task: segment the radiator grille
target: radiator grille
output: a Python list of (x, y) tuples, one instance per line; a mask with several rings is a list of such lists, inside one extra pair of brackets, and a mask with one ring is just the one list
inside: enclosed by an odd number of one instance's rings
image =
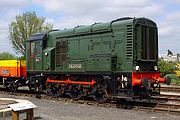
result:
[(156, 45), (157, 40), (155, 39), (157, 39), (156, 32), (156, 28), (152, 27), (150, 27), (142, 26), (141, 32), (142, 34), (142, 38), (141, 36), (142, 40), (141, 39), (142, 43), (141, 41), (142, 51), (142, 55), (141, 53), (142, 59), (147, 60), (156, 60), (157, 58), (156, 59), (157, 44)]
[(59, 66), (63, 64), (63, 61), (64, 63), (67, 59), (67, 41), (57, 41), (56, 44), (56, 65)]
[(131, 25), (127, 25), (126, 38), (126, 59), (132, 59), (133, 53), (133, 26)]

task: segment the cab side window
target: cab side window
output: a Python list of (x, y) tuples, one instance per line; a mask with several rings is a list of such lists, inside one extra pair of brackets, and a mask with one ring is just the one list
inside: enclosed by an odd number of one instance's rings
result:
[(41, 43), (40, 42), (36, 42), (35, 44), (34, 53), (35, 56), (40, 56), (41, 54)]

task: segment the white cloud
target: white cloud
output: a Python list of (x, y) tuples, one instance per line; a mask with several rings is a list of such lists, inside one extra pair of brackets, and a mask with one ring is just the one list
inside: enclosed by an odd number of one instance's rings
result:
[(173, 34), (174, 33), (180, 33), (180, 29), (178, 28), (180, 28), (179, 23), (180, 25), (180, 11), (176, 11), (178, 12), (172, 13), (167, 15), (163, 21), (159, 21), (159, 28), (161, 28), (160, 31), (160, 35), (164, 35), (169, 36)]
[(17, 0), (15, 3), (14, 1), (0, 0), (0, 28), (0, 51), (4, 51), (14, 53), (14, 52), (10, 44), (9, 37), (9, 25), (13, 19), (14, 19), (16, 15), (20, 14), (19, 6), (20, 7), (25, 7), (23, 6), (27, 5), (28, 1), (26, 0)]
[(161, 5), (153, 3), (152, 3), (147, 6), (143, 7), (140, 11), (139, 15), (143, 16), (152, 17), (160, 15), (163, 13), (163, 7)]
[[(176, 11), (176, 12), (172, 13), (167, 16), (167, 19), (168, 21), (174, 22), (175, 20), (176, 22), (180, 22), (180, 11)], [(177, 21), (176, 20), (177, 20)]]
[[(65, 0), (67, 1), (59, 0), (51, 0), (51, 2), (48, 0), (33, 0), (34, 3), (40, 6), (49, 12), (59, 12), (69, 16), (86, 15), (92, 14), (101, 15), (101, 13), (103, 14), (107, 12), (110, 13), (114, 13), (112, 12), (118, 13), (119, 11), (119, 17), (121, 13), (125, 14), (129, 12), (135, 12), (137, 13), (142, 12), (141, 10), (145, 11), (150, 10), (153, 10), (154, 6), (157, 7), (157, 4), (152, 4), (151, 0), (135, 0), (137, 1), (131, 0), (125, 0), (127, 1), (121, 0), (81, 0)], [(138, 11), (133, 11), (136, 10)], [(152, 11), (148, 11), (150, 12)], [(144, 8), (146, 9), (143, 9)]]
[(180, 0), (171, 0), (171, 2), (178, 3), (180, 4)]
[(161, 52), (165, 52), (167, 49), (171, 49), (173, 52), (177, 52), (180, 53), (180, 47), (179, 49), (180, 41), (180, 25), (179, 27), (180, 21), (179, 22), (180, 16), (180, 11), (176, 11), (176, 12), (169, 14), (166, 16), (164, 17), (166, 18), (161, 21), (159, 21), (159, 40)]
[(59, 0), (51, 0), (51, 2), (48, 0), (33, 0), (33, 3), (41, 7), (45, 10), (51, 14), (56, 13), (62, 14), (59, 16), (59, 20), (57, 20), (53, 23), (55, 23), (55, 27), (60, 27), (58, 26), (65, 27), (72, 27), (77, 25), (86, 24), (91, 24), (95, 22), (101, 22), (108, 21), (119, 18), (120, 17), (128, 16), (135, 17), (148, 17), (153, 18), (153, 17), (161, 14), (163, 10), (162, 6), (158, 4), (154, 3), (150, 0), (135, 0), (137, 1), (131, 0), (125, 0), (127, 1), (121, 0), (71, 0), (65, 0), (67, 1)]
[(12, 8), (17, 7), (22, 7), (28, 5), (30, 2), (30, 0), (15, 0), (17, 1), (11, 0), (0, 0), (0, 6), (1, 10), (3, 8), (10, 8), (14, 7)]
[(78, 25), (86, 25), (94, 23), (96, 21), (93, 19), (96, 19), (95, 16), (91, 16), (91, 19), (89, 19), (89, 16), (83, 16), (83, 19), (82, 17), (78, 17), (68, 16), (69, 17), (64, 17), (52, 23), (54, 23), (54, 28), (57, 29), (61, 29), (74, 27)]
[(168, 24), (160, 24), (159, 29), (159, 35), (166, 36), (168, 36), (171, 32), (173, 30), (173, 26), (172, 26)]

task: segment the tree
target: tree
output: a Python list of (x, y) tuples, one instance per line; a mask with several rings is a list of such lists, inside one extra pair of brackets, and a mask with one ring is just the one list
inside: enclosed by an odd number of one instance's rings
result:
[(12, 46), (17, 53), (20, 53), (25, 56), (25, 42), (31, 34), (39, 32), (43, 32), (51, 30), (53, 26), (51, 23), (47, 23), (45, 22), (46, 18), (44, 17), (38, 17), (35, 12), (26, 12), (21, 15), (17, 15), (15, 20), (11, 22), (10, 26), (9, 24), (10, 41), (12, 45)]
[(161, 73), (162, 76), (166, 76), (165, 75), (174, 73), (176, 69), (176, 65), (177, 66), (175, 62), (165, 61), (160, 59), (158, 63), (159, 69)]
[(16, 56), (8, 52), (3, 52), (1, 53), (0, 54), (0, 60), (7, 60), (16, 59)]

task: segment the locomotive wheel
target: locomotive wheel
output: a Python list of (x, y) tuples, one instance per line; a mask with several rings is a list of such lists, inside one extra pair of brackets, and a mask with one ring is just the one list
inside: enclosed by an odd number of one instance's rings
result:
[(72, 85), (71, 87), (70, 96), (73, 100), (77, 101), (77, 100), (81, 99), (81, 98), (83, 95), (83, 91), (81, 86), (77, 85)]
[(36, 83), (35, 79), (31, 79), (33, 80), (30, 80), (29, 85), (28, 84), (29, 89), (31, 92), (35, 92), (36, 90)]
[(18, 88), (16, 84), (17, 83), (12, 82), (8, 84), (6, 88), (8, 89), (8, 91), (12, 92), (16, 92)]
[(106, 89), (107, 87), (103, 84), (98, 84), (96, 87), (96, 88), (93, 99), (99, 103), (103, 103), (107, 101), (108, 99), (107, 90)]
[(60, 84), (54, 83), (48, 83), (46, 91), (47, 94), (50, 95), (57, 97), (62, 96), (64, 93), (64, 88), (59, 85)]
[(60, 97), (64, 95), (65, 89), (65, 87), (62, 87), (60, 84), (59, 86), (59, 90), (58, 91), (59, 95), (57, 96), (61, 96)]
[(147, 91), (151, 90), (152, 86), (151, 88), (151, 81), (146, 78), (145, 77), (142, 81), (142, 85), (145, 89), (146, 87), (146, 90), (149, 90)]
[(52, 84), (51, 86), (52, 83), (48, 83), (46, 87), (46, 94), (48, 95), (52, 95), (52, 91), (51, 88)]

